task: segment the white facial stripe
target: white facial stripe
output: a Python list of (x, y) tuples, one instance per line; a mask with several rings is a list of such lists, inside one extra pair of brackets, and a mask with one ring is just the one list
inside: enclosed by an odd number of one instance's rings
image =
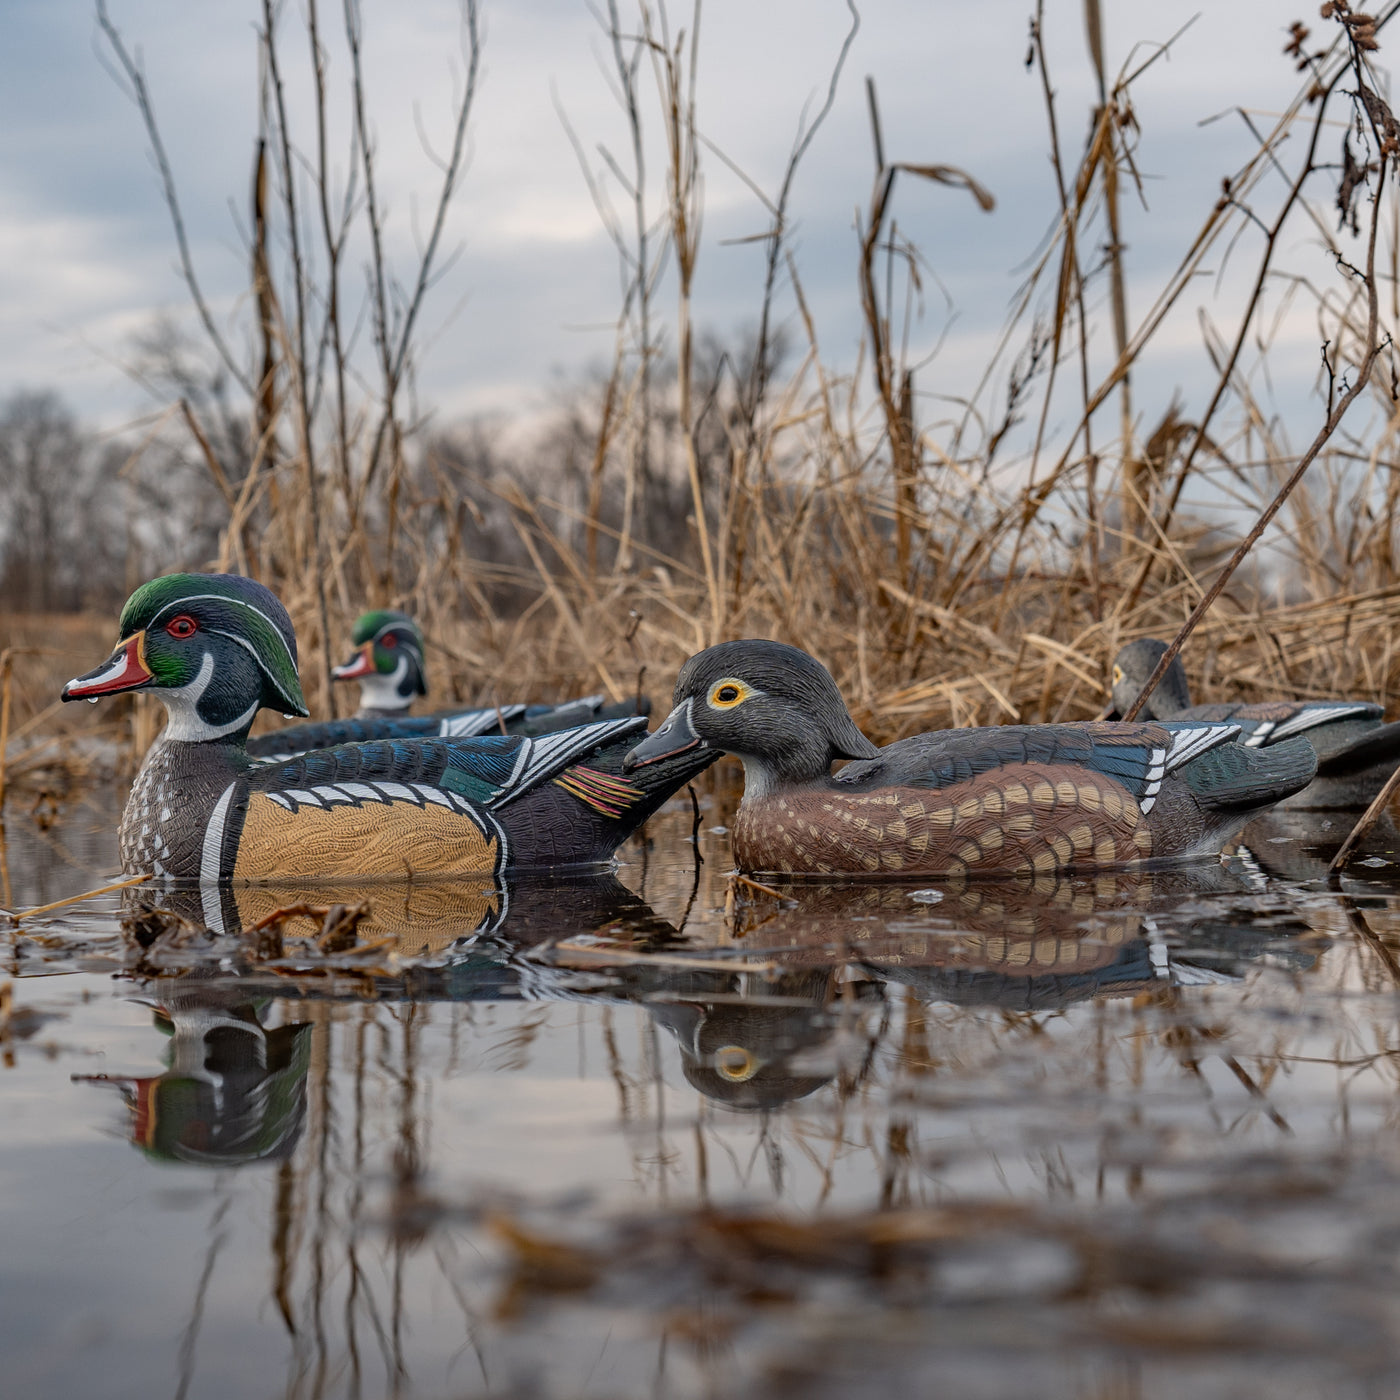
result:
[(242, 607), (262, 618), (269, 626), (281, 645), (293, 672), (297, 670), (296, 661), (278, 623), (255, 605), (241, 599), (217, 594), (184, 595), (161, 608), (152, 618), (147, 630), (154, 625), (159, 618), (169, 611), (182, 608), (189, 603), (204, 600), (213, 600)]
[[(401, 621), (391, 621), (386, 623), (374, 634), (372, 641), (377, 644), (383, 636), (396, 629), (408, 630), (406, 624)], [(417, 642), (410, 634), (400, 639), (400, 644), (415, 655), (421, 658), (421, 651)]]
[(198, 714), (198, 705), (213, 677), (214, 663), (212, 654), (205, 652), (200, 670), (194, 681), (184, 687), (160, 689), (156, 692), (167, 710), (168, 720), (163, 737), (172, 742), (206, 742), (232, 733), (250, 723), (260, 705), (257, 700), (240, 716), (225, 726), (217, 727), (206, 722)]
[(293, 704), (293, 697), (287, 694), (282, 684), (268, 668), (251, 643), (235, 634), (216, 628), (205, 629), (212, 635), (220, 635), (244, 648), (252, 657), (259, 670), (271, 683), (283, 701), (289, 705)]

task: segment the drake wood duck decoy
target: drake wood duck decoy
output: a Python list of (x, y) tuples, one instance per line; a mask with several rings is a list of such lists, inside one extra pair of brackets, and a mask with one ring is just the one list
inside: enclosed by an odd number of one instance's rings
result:
[(122, 611), (117, 649), (104, 665), (64, 686), (64, 701), (149, 689), (163, 701), (169, 719), (135, 779), (118, 834), (126, 873), (212, 881), (467, 874), (602, 863), (664, 801), (715, 755), (691, 753), (663, 766), (654, 779), (623, 777), (621, 759), (646, 727), (642, 716), (598, 723), (536, 737), (398, 738), (314, 750), (284, 763), (255, 763), (246, 753), (247, 734), (259, 707), (307, 714), (297, 675), (295, 638), (289, 617), (275, 596), (254, 581), (234, 575), (173, 575), (144, 584)]
[(455, 709), (417, 718), (410, 714), (415, 697), (427, 695), (422, 632), (410, 616), (394, 609), (365, 612), (355, 623), (352, 636), (355, 649), (349, 660), (331, 672), (336, 681), (358, 680), (361, 700), (356, 715), (348, 719), (295, 725), (248, 739), (246, 747), (251, 758), (286, 761), (312, 749), (328, 748), (339, 744), (398, 738), (461, 737), (495, 733), (537, 735), (594, 722), (648, 714), (649, 708), (644, 698), (610, 705), (602, 693), (554, 705), (515, 703), (471, 709)]
[[(1313, 746), (1318, 758), (1317, 777), (1307, 788), (1284, 801), (1291, 808), (1334, 809), (1368, 805), (1400, 761), (1400, 722), (1383, 723), (1383, 707), (1366, 701), (1289, 701), (1192, 705), (1185, 671), (1178, 656), (1144, 705), (1142, 717), (1158, 720), (1237, 723), (1241, 728), (1240, 742), (1250, 748), (1268, 748), (1301, 735)], [(1130, 642), (1117, 653), (1112, 670), (1113, 715), (1125, 714), (1167, 649), (1166, 643), (1151, 638)]]
[[(918, 735), (879, 749), (857, 729), (827, 669), (796, 647), (753, 640), (719, 644), (689, 659), (680, 672), (670, 717), (627, 755), (623, 771), (640, 776), (652, 762), (672, 762), (687, 752), (723, 751), (743, 760), (746, 788), (733, 827), (733, 850), (742, 869), (797, 874), (867, 874), (916, 871), (958, 877), (985, 872), (1051, 873), (1211, 855), (1256, 812), (1303, 788), (1312, 778), (1317, 761), (1306, 741), (1283, 742), (1261, 751), (1233, 742), (1241, 727), (1227, 723), (1084, 723), (965, 729)], [(832, 777), (831, 764), (841, 758), (857, 760)]]

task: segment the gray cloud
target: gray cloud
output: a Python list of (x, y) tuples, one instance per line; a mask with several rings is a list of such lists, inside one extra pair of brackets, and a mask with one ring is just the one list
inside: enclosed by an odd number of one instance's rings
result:
[[(853, 211), (868, 199), (872, 172), (863, 76), (877, 77), (890, 157), (965, 165), (998, 196), (997, 212), (984, 216), (963, 193), (910, 180), (898, 193), (895, 213), (957, 305), (953, 333), (923, 384), (927, 392), (966, 392), (1004, 317), (1009, 297), (1056, 212), (1039, 83), (1023, 66), (1029, 5), (886, 0), (867, 4), (836, 105), (799, 176), (792, 203), (801, 271), (827, 355), (849, 367), (858, 335)], [(551, 98), (556, 92), (585, 146), (624, 149), (622, 122), (599, 69), (602, 37), (582, 0), (488, 6), (484, 80), (473, 126), (471, 166), (450, 221), (447, 245), (464, 251), (438, 290), (425, 324), (434, 341), (420, 378), (424, 397), (448, 413), (533, 404), (553, 371), (571, 372), (610, 353), (618, 274)], [(112, 423), (148, 407), (114, 364), (154, 312), (185, 305), (167, 220), (135, 110), (97, 61), (92, 11), (42, 0), (9, 0), (0, 76), (0, 386), (59, 384), (83, 414)], [(1298, 82), (1279, 49), (1296, 8), (1268, 0), (1237, 0), (1198, 21), (1136, 87), (1148, 210), (1127, 209), (1132, 310), (1148, 303), (1253, 140), (1237, 117), (1201, 128), (1201, 119), (1236, 104), (1278, 112)], [(143, 57), (185, 204), (195, 256), (214, 304), (227, 315), (248, 285), (241, 237), (255, 128), (254, 4), (189, 5), (182, 0), (112, 0), (113, 17)], [(705, 133), (765, 189), (776, 187), (803, 103), (818, 103), (848, 20), (836, 0), (713, 0), (702, 17), (700, 120)], [(376, 129), (396, 265), (412, 266), (415, 214), (426, 218), (435, 180), (414, 119), (444, 143), (454, 82), (462, 73), (455, 5), (369, 3), (364, 6)], [(755, 319), (762, 260), (757, 246), (723, 246), (764, 228), (764, 213), (739, 180), (707, 153), (705, 239), (696, 287), (699, 321), (724, 331)], [(1078, 155), (1093, 98), (1078, 2), (1051, 0), (1047, 24), (1067, 155)], [(1136, 41), (1162, 41), (1192, 16), (1193, 4), (1164, 0), (1150, 9), (1120, 0), (1106, 6), (1109, 48), (1117, 65)], [(1145, 370), (1163, 403), (1176, 382), (1201, 382), (1194, 312), (1186, 310)], [(931, 348), (948, 320), (941, 294), (931, 284), (917, 341)], [(297, 7), (287, 7), (288, 65), (304, 60)], [(1313, 328), (1299, 324), (1300, 383), (1316, 361)], [(650, 182), (654, 208), (662, 195), (661, 149), (653, 142)], [(1326, 259), (1300, 242), (1295, 259), (1322, 276)], [(1228, 278), (1214, 313), (1228, 321), (1234, 290)], [(337, 116), (343, 174), (344, 111)], [(340, 7), (323, 4), (329, 27)]]

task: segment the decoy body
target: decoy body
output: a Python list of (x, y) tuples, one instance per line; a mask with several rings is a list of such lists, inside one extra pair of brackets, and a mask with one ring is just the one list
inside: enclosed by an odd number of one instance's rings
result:
[(489, 734), (544, 734), (589, 723), (649, 713), (644, 699), (609, 705), (601, 694), (553, 705), (515, 703), (466, 710), (458, 709), (417, 717), (410, 715), (414, 698), (427, 694), (422, 633), (412, 618), (398, 610), (378, 610), (362, 614), (353, 627), (354, 652), (346, 662), (331, 672), (336, 681), (359, 681), (361, 702), (354, 718), (295, 725), (248, 739), (247, 752), (255, 759), (286, 760), (306, 752), (340, 744), (399, 738), (453, 738)]
[(245, 750), (249, 728), (260, 707), (307, 714), (296, 671), (296, 641), (282, 604), (262, 585), (235, 575), (173, 575), (144, 584), (127, 602), (120, 620), (120, 640), (110, 660), (64, 687), (65, 701), (150, 688), (164, 701), (169, 720), (134, 782), (119, 831), (122, 862), (126, 872), (200, 881), (469, 874), (601, 863), (669, 796), (715, 755), (691, 752), (660, 768), (655, 778), (623, 776), (621, 759), (646, 728), (642, 717), (602, 722), (537, 737), (397, 738), (318, 749), (282, 763), (254, 763)]
[[(798, 649), (765, 640), (719, 644), (689, 659), (679, 674), (673, 711), (659, 729), (629, 752), (623, 769), (640, 776), (652, 762), (673, 761), (686, 752), (720, 750), (742, 758), (746, 790), (733, 826), (734, 853), (744, 869), (799, 874), (1058, 872), (1211, 855), (1255, 813), (1308, 784), (1317, 759), (1305, 741), (1283, 742), (1261, 751), (1233, 742), (1241, 727), (1232, 723), (1084, 723), (954, 730), (915, 736), (880, 749), (857, 730), (827, 669)], [(832, 777), (831, 764), (841, 758), (857, 760)]]
[[(1288, 807), (1316, 809), (1367, 806), (1400, 761), (1400, 722), (1384, 724), (1382, 706), (1363, 701), (1280, 701), (1249, 704), (1192, 705), (1185, 670), (1176, 657), (1143, 707), (1142, 716), (1149, 719), (1206, 722), (1232, 722), (1241, 726), (1240, 742), (1250, 748), (1268, 748), (1301, 735), (1313, 746), (1318, 758), (1317, 777), (1306, 789), (1286, 800)], [(1167, 648), (1165, 642), (1143, 638), (1121, 648), (1112, 669), (1112, 701), (1115, 715), (1127, 712)]]

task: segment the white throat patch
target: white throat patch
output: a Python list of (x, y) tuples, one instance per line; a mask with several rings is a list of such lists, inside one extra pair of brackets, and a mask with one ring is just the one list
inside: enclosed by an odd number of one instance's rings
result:
[(360, 709), (365, 710), (409, 710), (412, 697), (406, 697), (399, 693), (398, 688), (407, 675), (408, 657), (401, 654), (394, 672), (388, 674), (376, 673), (360, 678)]
[(239, 717), (223, 727), (210, 725), (199, 716), (197, 707), (215, 673), (213, 656), (206, 651), (196, 679), (184, 687), (158, 690), (157, 694), (167, 709), (168, 721), (161, 737), (168, 742), (205, 742), (223, 737), (250, 723), (261, 703), (258, 699)]

